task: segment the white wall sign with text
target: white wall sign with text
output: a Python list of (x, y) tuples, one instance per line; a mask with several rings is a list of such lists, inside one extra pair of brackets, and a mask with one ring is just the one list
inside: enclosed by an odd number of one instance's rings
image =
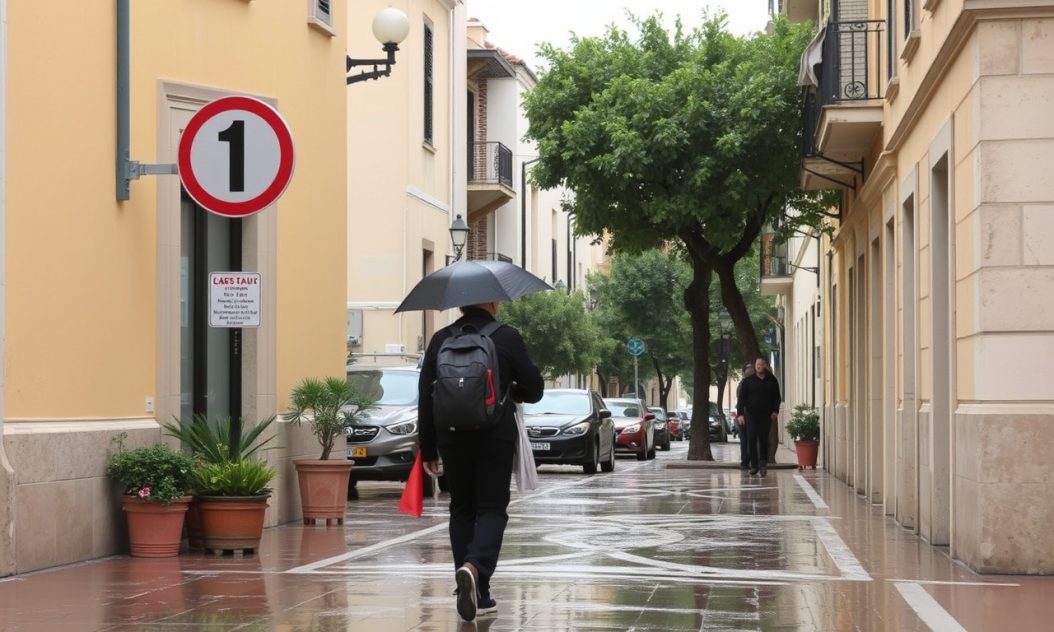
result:
[(209, 275), (210, 312), (209, 323), (211, 327), (224, 328), (254, 328), (260, 326), (261, 297), (261, 274), (253, 272), (214, 272)]

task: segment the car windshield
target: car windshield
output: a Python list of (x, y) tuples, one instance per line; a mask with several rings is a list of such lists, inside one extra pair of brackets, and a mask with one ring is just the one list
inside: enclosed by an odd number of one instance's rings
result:
[(524, 404), (524, 414), (564, 414), (583, 415), (590, 413), (590, 399), (588, 393), (570, 392), (550, 392), (545, 393), (539, 402)]
[(614, 417), (640, 417), (640, 409), (638, 404), (634, 402), (623, 402), (608, 400), (604, 400), (604, 404)]
[(418, 394), (418, 374), (413, 371), (388, 371), (381, 369), (375, 370), (361, 370), (349, 371), (347, 375), (349, 380), (357, 390), (374, 400), (377, 405), (396, 406), (412, 406), (417, 404)]

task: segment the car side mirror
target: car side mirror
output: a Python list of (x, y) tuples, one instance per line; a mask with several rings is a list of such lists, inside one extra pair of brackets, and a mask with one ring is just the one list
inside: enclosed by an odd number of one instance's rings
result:
[(656, 419), (654, 413), (645, 413), (644, 418), (645, 421), (652, 420)]
[(599, 412), (599, 417), (600, 419), (604, 419), (611, 418), (612, 414), (610, 410), (606, 409), (601, 409)]

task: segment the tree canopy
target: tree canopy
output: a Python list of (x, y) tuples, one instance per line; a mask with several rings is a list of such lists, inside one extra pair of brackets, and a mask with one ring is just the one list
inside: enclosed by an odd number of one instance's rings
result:
[(593, 320), (586, 315), (584, 296), (579, 290), (569, 293), (557, 290), (530, 294), (500, 306), (500, 320), (515, 327), (523, 337), (530, 353), (544, 375), (551, 380), (563, 375), (578, 373), (591, 374), (599, 358), (600, 334)]
[[(565, 186), (575, 193), (566, 203), (580, 234), (609, 235), (614, 250), (643, 250), (673, 239), (682, 241), (693, 275), (683, 299), (691, 317), (695, 393), (708, 392), (710, 381), (710, 287), (713, 273), (720, 277), (722, 302), (732, 317), (743, 355), (759, 353), (758, 339), (735, 279), (734, 264), (749, 253), (763, 226), (793, 208), (793, 217), (780, 225), (790, 231), (794, 225), (818, 223), (828, 204), (822, 196), (803, 193), (798, 186), (800, 135), (798, 58), (813, 33), (810, 25), (794, 25), (777, 18), (770, 32), (739, 38), (725, 31), (723, 16), (706, 19), (700, 27), (686, 31), (679, 20), (669, 33), (656, 16), (635, 20), (636, 36), (612, 26), (603, 37), (574, 38), (568, 51), (542, 45), (549, 68), (525, 99), (529, 138), (537, 143), (540, 158), (531, 175), (541, 187)], [(699, 449), (694, 434), (689, 458), (711, 458), (704, 438)]]

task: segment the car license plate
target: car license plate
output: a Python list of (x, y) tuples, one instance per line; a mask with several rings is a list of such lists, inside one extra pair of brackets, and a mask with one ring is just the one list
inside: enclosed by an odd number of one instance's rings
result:
[(347, 450), (347, 454), (348, 458), (365, 458), (367, 455), (367, 449), (364, 447), (349, 447)]
[(550, 451), (550, 443), (547, 442), (543, 443), (532, 442), (531, 447), (532, 451)]

